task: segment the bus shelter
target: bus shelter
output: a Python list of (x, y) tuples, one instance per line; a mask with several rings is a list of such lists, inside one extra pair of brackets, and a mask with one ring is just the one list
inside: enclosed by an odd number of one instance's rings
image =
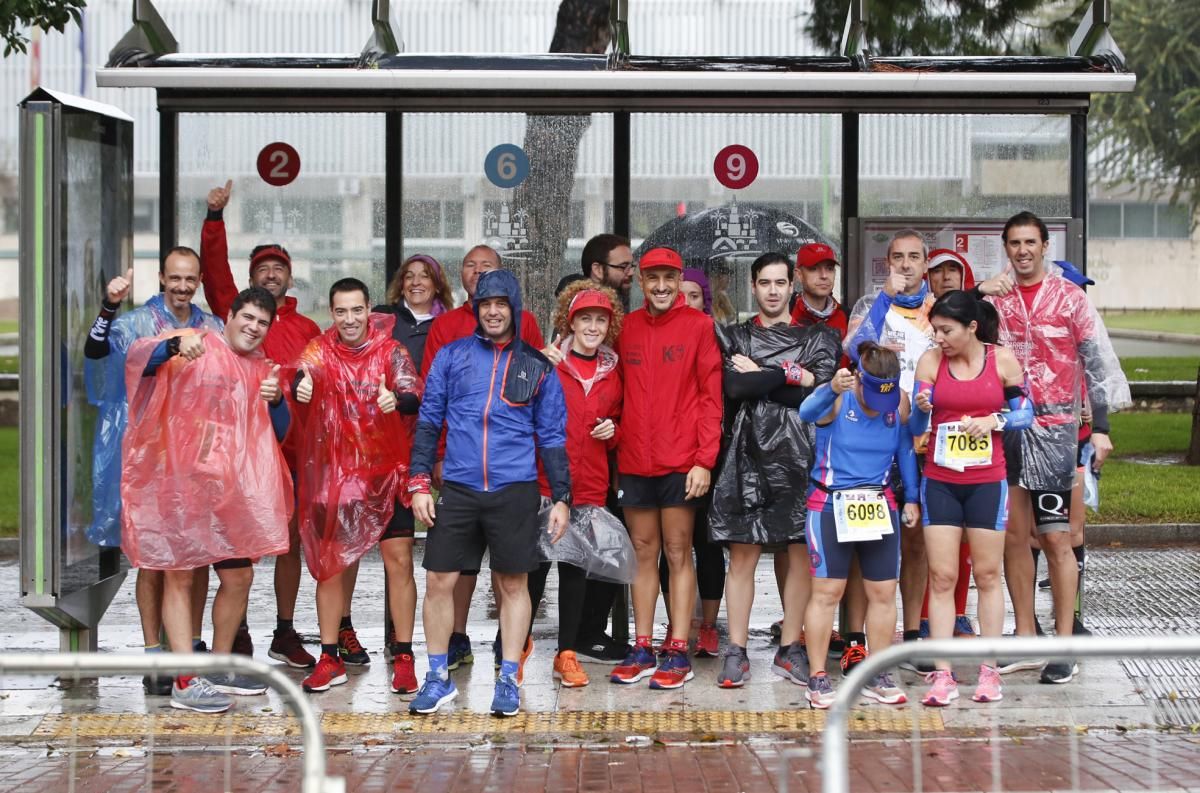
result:
[[(1064, 56), (879, 58), (865, 49), (866, 2), (850, 1), (840, 54), (816, 57), (644, 57), (630, 52), (625, 0), (612, 2), (612, 44), (605, 54), (441, 55), (402, 53), (386, 0), (375, 1), (362, 53), (301, 56), (187, 54), (148, 0), (133, 0), (133, 25), (96, 76), (99, 86), (155, 89), (158, 111), (160, 250), (181, 244), (201, 223), (204, 193), (236, 173), (247, 235), (313, 234), (307, 275), (312, 307), (335, 278), (357, 274), (379, 293), (407, 254), (432, 251), (447, 263), (451, 284), (465, 246), (492, 243), (522, 280), (527, 302), (545, 324), (558, 278), (579, 269), (578, 240), (604, 230), (630, 237), (638, 244), (680, 219), (707, 213), (689, 242), (688, 264), (709, 271), (737, 313), (749, 312), (748, 263), (763, 252), (822, 239), (841, 254), (840, 299), (845, 305), (878, 287), (887, 271), (882, 252), (895, 229), (915, 226), (934, 246), (956, 248), (984, 278), (1002, 267), (998, 231), (1009, 214), (1031, 208), (1049, 220), (1054, 255), (1086, 267), (1088, 112), (1092, 94), (1131, 91), (1136, 81), (1108, 33), (1109, 3), (1095, 0)], [(82, 474), (66, 490), (55, 475), (91, 446), (81, 379), (72, 374), (94, 303), (71, 284), (85, 284), (91, 296), (130, 264), (128, 201), (104, 206), (123, 215), (106, 225), (127, 244), (107, 243), (100, 258), (75, 255), (77, 229), (61, 222), (22, 228), (22, 295), (38, 294), (40, 302), (24, 301), (23, 367), (47, 377), (36, 411), (22, 410), (22, 470), (38, 476), (22, 490), (24, 601), (68, 631), (92, 631), (104, 607), (71, 611), (50, 569), (74, 524), (85, 524), (91, 496)], [(73, 106), (70, 99), (40, 92), (24, 102), (22, 200), (54, 220), (82, 189), (66, 167), (67, 138), (53, 115), (118, 119), (118, 109)], [(873, 173), (892, 160), (929, 168), (930, 211), (896, 211), (893, 199), (873, 192)], [(995, 185), (991, 198), (957, 200), (947, 212), (937, 200), (937, 163), (964, 157), (978, 182)], [(131, 191), (131, 167), (95, 170), (106, 195)], [(948, 144), (930, 152), (911, 135), (912, 124), (943, 123)], [(120, 569), (107, 550), (87, 585), (112, 590)], [(1051, 199), (1030, 203), (1026, 196), (1047, 180), (1060, 185)], [(685, 181), (668, 176), (683, 161), (704, 166)], [(72, 446), (52, 428), (72, 419), (79, 424)], [(122, 143), (104, 155), (128, 164), (130, 148)], [(315, 206), (340, 206), (333, 224)], [(345, 240), (356, 240), (357, 256), (339, 254)], [(971, 152), (998, 140), (982, 159)], [(34, 185), (38, 166), (47, 179)]]

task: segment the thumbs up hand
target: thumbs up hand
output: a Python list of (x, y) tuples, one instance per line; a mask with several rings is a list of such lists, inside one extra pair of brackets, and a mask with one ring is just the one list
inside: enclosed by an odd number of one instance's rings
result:
[(377, 405), (382, 413), (387, 414), (394, 412), (397, 407), (397, 401), (394, 393), (386, 387), (386, 375), (381, 373), (378, 394)]
[(233, 182), (231, 179), (226, 182), (224, 188), (218, 187), (211, 189), (207, 196), (207, 205), (209, 210), (215, 211), (219, 211), (223, 210), (229, 201)]
[(303, 375), (295, 390), (296, 399), (301, 403), (307, 404), (311, 401), (313, 394), (313, 380), (306, 364), (302, 364), (300, 368)]
[(107, 302), (111, 305), (121, 304), (129, 295), (132, 287), (133, 269), (128, 268), (123, 276), (119, 276), (111, 280), (106, 287), (106, 294)]
[(180, 337), (179, 355), (189, 361), (193, 361), (204, 355), (204, 338), (207, 334), (207, 330), (197, 334)]
[(260, 398), (272, 405), (277, 404), (282, 397), (282, 391), (279, 384), (279, 377), (280, 367), (277, 363), (271, 369), (267, 377), (262, 382), (260, 386)]

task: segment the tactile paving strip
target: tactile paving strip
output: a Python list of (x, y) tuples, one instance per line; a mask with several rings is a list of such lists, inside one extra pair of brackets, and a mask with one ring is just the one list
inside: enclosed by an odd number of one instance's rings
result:
[[(531, 735), (554, 734), (582, 737), (592, 735), (695, 735), (701, 738), (743, 734), (820, 733), (825, 723), (825, 713), (806, 709), (789, 711), (591, 712), (524, 713), (512, 718), (499, 719), (483, 713), (459, 712), (412, 719), (405, 714), (329, 713), (321, 715), (322, 729), (326, 736), (367, 735), (483, 735), (510, 733)], [(45, 716), (32, 736), (43, 738), (101, 738), (157, 736), (161, 738), (206, 736), (244, 738), (294, 737), (300, 734), (298, 723), (292, 717), (226, 714), (218, 716), (199, 714), (55, 714)], [(850, 722), (851, 732), (912, 733), (914, 717), (921, 732), (942, 732), (945, 728), (940, 712), (926, 710), (912, 711), (879, 708), (854, 712)]]
[[(1098, 635), (1125, 636), (1200, 634), (1200, 566), (1195, 548), (1124, 549), (1089, 550), (1085, 585), (1084, 618), (1089, 628)], [(1124, 670), (1155, 714), (1157, 721), (1164, 726), (1194, 727), (1200, 724), (1200, 658), (1132, 658), (1120, 660)]]

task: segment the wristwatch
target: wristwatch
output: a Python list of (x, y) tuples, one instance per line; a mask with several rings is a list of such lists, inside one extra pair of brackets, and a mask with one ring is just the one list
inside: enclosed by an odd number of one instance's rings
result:
[(991, 414), (996, 421), (996, 431), (1003, 431), (1007, 423), (1007, 420), (1003, 413), (997, 412)]

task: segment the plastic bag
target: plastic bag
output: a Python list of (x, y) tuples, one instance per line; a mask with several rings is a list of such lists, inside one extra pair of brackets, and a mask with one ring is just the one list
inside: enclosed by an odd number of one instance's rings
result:
[(632, 584), (637, 568), (636, 556), (627, 530), (617, 517), (601, 506), (583, 505), (571, 508), (569, 525), (562, 538), (553, 544), (547, 531), (551, 506), (548, 505), (539, 512), (539, 552), (543, 560), (568, 563), (583, 569), (589, 578), (624, 584)]
[(196, 330), (182, 330), (134, 341), (128, 352), (129, 425), (125, 433), (122, 478), (122, 547), (132, 566), (160, 570), (190, 569), (229, 559), (285, 554), (289, 546), (288, 524), (293, 510), (291, 479), (273, 430), (266, 403), (259, 398), (259, 386), (270, 370), (262, 354), (243, 356), (233, 352), (221, 334), (209, 333), (204, 338), (204, 354), (192, 362), (176, 355), (161, 366), (153, 377), (141, 375), (159, 341), (172, 336), (196, 334)]
[(1099, 482), (1100, 474), (1094, 470), (1092, 464), (1095, 454), (1094, 445), (1089, 441), (1084, 446), (1081, 453), (1081, 461), (1083, 468), (1083, 474), (1084, 504), (1094, 511), (1099, 511)]
[(86, 535), (91, 542), (102, 547), (116, 547), (121, 545), (121, 495), (122, 443), (127, 423), (125, 366), (128, 350), (136, 339), (153, 337), (168, 330), (184, 327), (203, 328), (219, 332), (224, 326), (220, 320), (194, 306), (187, 325), (183, 327), (166, 307), (161, 293), (150, 298), (142, 307), (121, 315), (113, 321), (109, 335), (110, 353), (103, 359), (85, 359), (84, 373), (89, 402), (98, 408), (93, 440), (92, 491), (93, 513)]
[(395, 412), (383, 415), (376, 404), (381, 376), (386, 376), (386, 386), (394, 392), (422, 394), (422, 385), (407, 350), (392, 338), (393, 315), (371, 314), (367, 343), (353, 350), (340, 343), (334, 327), (312, 341), (299, 358), (314, 380), (313, 402), (300, 408), (298, 467), (298, 525), (308, 570), (317, 581), (327, 580), (358, 560), (377, 543), (393, 514), (397, 499), (406, 507), (412, 502), (406, 486), (413, 427), (412, 417)]

